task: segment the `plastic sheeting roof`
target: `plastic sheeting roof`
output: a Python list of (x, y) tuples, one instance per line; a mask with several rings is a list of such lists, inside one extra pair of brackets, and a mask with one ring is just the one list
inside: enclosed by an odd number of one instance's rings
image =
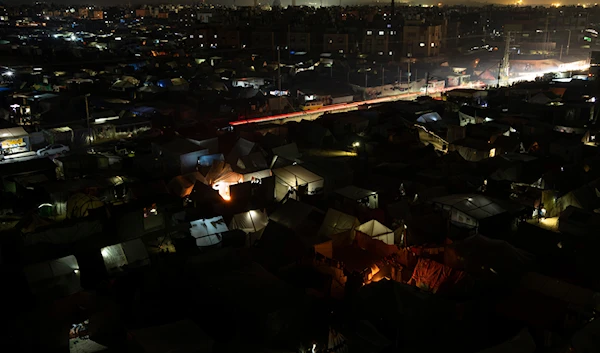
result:
[(426, 113), (420, 116), (417, 120), (417, 122), (424, 123), (435, 122), (443, 120), (437, 112), (432, 112), (430, 113)]
[(196, 246), (203, 247), (211, 246), (221, 242), (221, 238), (220, 234), (228, 231), (229, 230), (222, 216), (218, 216), (210, 219), (202, 219), (190, 222), (190, 232), (193, 237), (196, 238)]
[(470, 194), (459, 194), (457, 195), (450, 195), (433, 199), (433, 203), (440, 204), (444, 206), (444, 207), (453, 208), (468, 215), (473, 218), (479, 220), (494, 216), (506, 212), (506, 211), (493, 201), (482, 195)]
[(330, 208), (326, 213), (324, 221), (319, 230), (319, 235), (330, 237), (333, 235), (353, 230), (360, 225), (360, 224), (357, 218), (334, 209)]

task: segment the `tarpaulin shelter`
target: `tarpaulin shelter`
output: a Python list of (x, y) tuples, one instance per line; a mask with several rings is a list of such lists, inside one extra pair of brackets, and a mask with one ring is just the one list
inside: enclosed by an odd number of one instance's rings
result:
[(201, 173), (197, 172), (187, 173), (189, 174), (180, 175), (175, 177), (167, 184), (167, 188), (171, 194), (182, 198), (190, 195), (193, 189), (196, 182), (207, 183), (206, 179)]
[(167, 352), (196, 353), (209, 353), (213, 352), (214, 341), (196, 324), (192, 321), (188, 319), (172, 323), (129, 331), (133, 341), (139, 347), (143, 353), (163, 353)]
[[(349, 231), (353, 234), (354, 229), (360, 225), (359, 221), (356, 217), (349, 215), (332, 208), (329, 208), (327, 212), (324, 220), (319, 230), (319, 235), (330, 237), (335, 234), (343, 233), (344, 232)], [(354, 238), (352, 235), (352, 239)]]
[(356, 228), (356, 232), (360, 232), (370, 237), (371, 238), (380, 240), (389, 245), (394, 245), (394, 232), (376, 220), (372, 220), (362, 224)]
[(282, 200), (291, 188), (296, 192), (290, 197), (297, 199), (302, 195), (313, 195), (322, 192), (324, 185), (324, 179), (314, 173), (299, 165), (293, 165), (272, 170), (276, 178), (276, 186), (275, 190), (276, 198), (278, 201)]
[(27, 266), (23, 269), (31, 290), (34, 295), (41, 295), (58, 298), (75, 294), (81, 290), (79, 272), (79, 265), (74, 255), (68, 256), (48, 261)]
[(466, 275), (464, 271), (456, 270), (427, 258), (419, 258), (411, 278), (408, 283), (426, 291), (434, 293), (452, 286), (460, 282)]
[(258, 210), (252, 210), (234, 215), (229, 224), (229, 229), (232, 230), (238, 229), (247, 234), (246, 246), (252, 246), (260, 238), (269, 221), (268, 217), (265, 212)]
[(222, 216), (219, 216), (207, 219), (201, 219), (190, 222), (190, 233), (196, 240), (196, 245), (199, 247), (207, 247), (219, 244), (222, 240), (221, 233), (227, 232), (229, 230)]
[(123, 272), (123, 267), (133, 268), (142, 267), (150, 264), (149, 256), (144, 243), (141, 239), (136, 239), (129, 241), (105, 247), (101, 249), (101, 253), (107, 273)]
[(125, 90), (134, 88), (138, 86), (140, 82), (139, 80), (131, 76), (123, 76), (112, 85), (111, 88), (112, 90), (125, 91)]
[(70, 197), (67, 201), (67, 218), (79, 218), (88, 216), (90, 210), (97, 209), (103, 207), (104, 203), (97, 198), (91, 195), (87, 195), (82, 193), (76, 193)]
[(189, 89), (189, 83), (183, 78), (174, 78), (169, 81), (171, 81), (171, 85), (167, 87), (169, 91), (188, 91)]
[(355, 204), (359, 204), (363, 205), (368, 208), (375, 209), (379, 207), (378, 196), (377, 192), (357, 187), (353, 185), (350, 185), (343, 188), (335, 190), (335, 193), (341, 196), (350, 202)]
[(416, 120), (419, 123), (428, 123), (435, 122), (443, 120), (442, 119), (438, 113), (436, 112), (431, 112), (423, 114)]

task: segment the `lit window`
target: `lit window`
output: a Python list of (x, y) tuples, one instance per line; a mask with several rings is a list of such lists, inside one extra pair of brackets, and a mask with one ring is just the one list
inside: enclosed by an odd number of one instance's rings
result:
[(379, 35), (382, 36), (383, 36), (385, 32), (383, 31), (379, 31)]
[(217, 38), (217, 35), (215, 33), (214, 38)]
[(194, 38), (194, 35), (190, 35), (189, 38), (192, 39)]
[(425, 47), (425, 43), (423, 42), (422, 41), (419, 45), (421, 46), (419, 47)]
[(368, 30), (367, 32), (366, 30), (366, 35), (368, 35), (368, 36), (372, 35), (372, 31)]
[(389, 55), (392, 56), (393, 54), (393, 52), (391, 51), (389, 51)]
[(384, 54), (384, 53), (382, 51), (377, 54), (382, 55)]
[(435, 43), (431, 42), (430, 44), (432, 48), (435, 47)]
[(203, 37), (202, 33), (201, 35), (200, 33), (199, 38), (202, 39)]

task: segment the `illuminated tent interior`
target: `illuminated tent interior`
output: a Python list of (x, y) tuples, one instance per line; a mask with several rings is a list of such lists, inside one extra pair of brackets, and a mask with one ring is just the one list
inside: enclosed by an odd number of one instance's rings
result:
[(376, 220), (372, 220), (362, 224), (356, 228), (356, 231), (365, 234), (371, 238), (376, 239), (383, 241), (386, 245), (394, 245), (394, 232)]
[(101, 249), (101, 252), (107, 272), (109, 273), (122, 272), (124, 266), (130, 267), (141, 267), (149, 264), (150, 262), (148, 253), (144, 244), (141, 239), (136, 239), (129, 241), (105, 247)]
[(206, 180), (208, 184), (215, 190), (217, 190), (222, 198), (227, 201), (231, 199), (229, 187), (232, 185), (237, 184), (243, 182), (243, 176), (233, 171), (230, 165), (220, 161), (216, 161), (218, 162), (213, 163), (206, 176)]
[(324, 179), (314, 173), (299, 165), (292, 165), (290, 166), (284, 167), (273, 170), (273, 173), (276, 177), (277, 182), (276, 185), (276, 199), (279, 201), (283, 199), (288, 192), (290, 188), (295, 189), (297, 195), (309, 195), (316, 194), (322, 190), (324, 186)]
[(67, 202), (67, 218), (78, 218), (85, 217), (89, 215), (89, 211), (95, 209), (103, 207), (104, 203), (97, 198), (91, 195), (87, 195), (82, 193), (76, 193), (69, 198)]
[(40, 263), (29, 265), (23, 269), (31, 290), (33, 294), (44, 294), (44, 296), (59, 297), (69, 296), (78, 292), (81, 290), (79, 272), (79, 265), (74, 255), (68, 256)]
[(234, 215), (229, 224), (229, 229), (232, 230), (239, 229), (247, 234), (246, 246), (252, 246), (258, 240), (261, 238), (263, 232), (269, 221), (268, 217), (265, 212), (258, 210), (252, 210)]
[(222, 239), (222, 233), (226, 232), (229, 230), (222, 216), (205, 219), (201, 219), (190, 222), (190, 233), (196, 240), (196, 245), (199, 247), (208, 247), (216, 245), (220, 243)]

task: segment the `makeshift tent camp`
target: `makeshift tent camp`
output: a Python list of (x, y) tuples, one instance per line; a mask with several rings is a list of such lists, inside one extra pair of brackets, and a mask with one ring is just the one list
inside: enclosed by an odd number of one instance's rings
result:
[(450, 218), (453, 223), (458, 224), (462, 226), (475, 228), (479, 225), (479, 221), (483, 219), (501, 214), (507, 212), (496, 203), (484, 196), (475, 194), (457, 194), (455, 195), (450, 195), (433, 199), (433, 204), (438, 207), (450, 213)]
[(222, 198), (227, 201), (231, 199), (230, 193), (229, 186), (243, 182), (243, 177), (239, 174), (234, 172), (229, 164), (219, 161), (218, 162), (214, 162), (206, 176), (206, 181), (213, 189), (218, 191)]
[(134, 342), (140, 347), (142, 352), (147, 353), (181, 352), (208, 353), (212, 352), (214, 343), (202, 329), (191, 320), (183, 320), (174, 323), (134, 330), (129, 332)]
[(124, 266), (128, 266), (128, 268), (145, 266), (150, 264), (149, 256), (145, 246), (141, 239), (135, 239), (133, 240), (105, 247), (101, 249), (101, 254), (103, 258), (106, 269), (109, 273), (113, 273), (122, 271)]
[(210, 219), (202, 219), (190, 222), (191, 227), (190, 230), (191, 235), (196, 239), (196, 245), (199, 247), (207, 247), (219, 244), (222, 239), (220, 234), (229, 230), (222, 216), (218, 216)]
[(365, 234), (371, 238), (380, 240), (389, 245), (394, 245), (394, 232), (376, 220), (371, 220), (357, 227), (355, 231)]
[(182, 198), (190, 195), (193, 189), (196, 182), (201, 182), (205, 184), (207, 183), (205, 177), (201, 173), (197, 172), (194, 172), (183, 175), (179, 175), (174, 178), (167, 184), (167, 188), (171, 194)]
[(97, 198), (93, 196), (80, 193), (76, 193), (69, 198), (67, 202), (67, 218), (79, 218), (88, 216), (90, 210), (96, 209), (104, 206), (104, 203)]
[(333, 237), (331, 236), (333, 235), (349, 231), (353, 233), (354, 229), (360, 225), (360, 224), (357, 218), (336, 210), (330, 207), (327, 212), (318, 234), (321, 236)]
[(283, 199), (290, 189), (296, 190), (292, 198), (296, 199), (301, 195), (313, 195), (321, 192), (324, 185), (324, 179), (299, 165), (293, 165), (281, 168), (275, 169), (274, 168), (273, 173), (276, 177), (276, 199), (279, 201)]
[(27, 266), (23, 269), (31, 290), (33, 294), (39, 295), (43, 294), (49, 297), (61, 297), (75, 294), (81, 290), (79, 272), (79, 265), (75, 256), (71, 255), (65, 257)]
[(241, 230), (247, 234), (246, 246), (252, 246), (259, 239), (268, 223), (268, 215), (260, 210), (251, 210), (246, 212), (234, 215), (229, 224), (229, 229), (233, 230), (237, 229)]

